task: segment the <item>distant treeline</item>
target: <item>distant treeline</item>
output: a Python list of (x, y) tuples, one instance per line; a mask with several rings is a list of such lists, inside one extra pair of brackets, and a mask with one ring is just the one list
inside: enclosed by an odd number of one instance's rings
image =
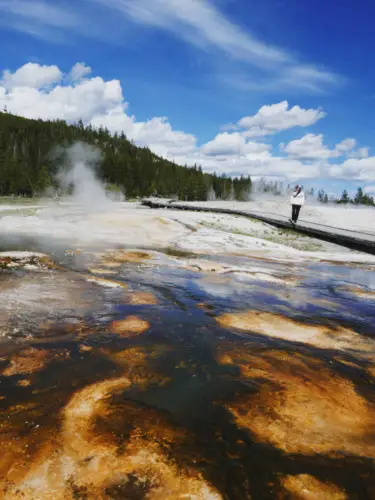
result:
[[(365, 194), (362, 188), (358, 188), (355, 197), (351, 198), (345, 189), (340, 197), (337, 197), (324, 191), (323, 188), (317, 191), (312, 188), (306, 191), (307, 198), (314, 199), (322, 203), (349, 204), (371, 206), (375, 206), (375, 202), (373, 197), (367, 194)], [(253, 184), (253, 191), (256, 193), (269, 193), (275, 196), (284, 196), (290, 193), (294, 189), (293, 185), (289, 184), (285, 187), (283, 183), (279, 181), (272, 181), (262, 178)]]
[(155, 155), (150, 149), (138, 147), (123, 134), (112, 134), (105, 128), (96, 129), (90, 126), (84, 126), (82, 122), (72, 125), (60, 120), (52, 121), (32, 120), (12, 115), (6, 112), (0, 112), (0, 196), (14, 195), (31, 197), (45, 193), (51, 187), (57, 187), (56, 176), (60, 165), (53, 153), (57, 148), (67, 147), (77, 142), (84, 142), (95, 146), (103, 153), (98, 166), (98, 176), (106, 184), (119, 187), (128, 198), (153, 195), (166, 196), (175, 196), (182, 200), (192, 201), (210, 198), (244, 200), (248, 199), (252, 184), (250, 176), (232, 179), (224, 175), (220, 176), (204, 173), (198, 164), (193, 167), (181, 166)]
[(324, 190), (319, 190), (317, 198), (319, 202), (326, 203), (332, 201), (338, 204), (349, 204), (371, 206), (375, 206), (374, 198), (369, 195), (364, 193), (362, 188), (358, 188), (356, 194), (354, 198), (350, 198), (349, 194), (345, 189), (340, 197), (342, 198), (330, 200), (327, 194)]

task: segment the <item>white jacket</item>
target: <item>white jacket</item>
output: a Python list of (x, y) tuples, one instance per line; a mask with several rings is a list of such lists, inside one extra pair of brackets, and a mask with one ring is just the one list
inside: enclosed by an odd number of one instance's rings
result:
[(303, 191), (302, 191), (297, 194), (296, 190), (292, 195), (291, 198), (291, 203), (292, 205), (296, 205), (303, 206), (305, 203), (305, 195)]

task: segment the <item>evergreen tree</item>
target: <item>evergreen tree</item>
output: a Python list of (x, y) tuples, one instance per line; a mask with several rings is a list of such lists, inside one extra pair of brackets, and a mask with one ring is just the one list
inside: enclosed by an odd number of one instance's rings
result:
[(321, 189), (318, 192), (318, 201), (323, 203), (324, 201), (325, 195), (325, 191)]
[(55, 177), (58, 170), (66, 159), (65, 148), (79, 141), (98, 147), (102, 153), (97, 175), (105, 184), (116, 185), (130, 198), (141, 196), (148, 196), (155, 192), (162, 196), (176, 195), (183, 200), (206, 200), (208, 191), (212, 187), (216, 198), (224, 198), (233, 193), (236, 199), (242, 199), (244, 192), (251, 190), (251, 178), (232, 179), (224, 175), (220, 177), (203, 172), (201, 167), (197, 165), (190, 168), (181, 166), (155, 155), (150, 149), (138, 147), (127, 139), (124, 133), (111, 135), (108, 130), (101, 127), (96, 129), (91, 126), (85, 127), (81, 119), (77, 124), (70, 125), (61, 120), (52, 121), (32, 120), (12, 115), (5, 110), (0, 115), (0, 196), (12, 195), (31, 196), (41, 194), (51, 187), (57, 188)]
[(349, 196), (347, 190), (344, 190), (342, 194), (341, 199), (340, 198), (339, 203), (341, 203), (346, 204), (351, 202), (349, 201), (351, 201)]
[(356, 204), (362, 204), (364, 196), (362, 188), (359, 187), (357, 190), (356, 197), (355, 195), (354, 202)]
[(365, 205), (369, 206), (373, 206), (375, 205), (373, 197), (369, 196), (370, 195), (365, 194), (362, 199), (362, 204)]

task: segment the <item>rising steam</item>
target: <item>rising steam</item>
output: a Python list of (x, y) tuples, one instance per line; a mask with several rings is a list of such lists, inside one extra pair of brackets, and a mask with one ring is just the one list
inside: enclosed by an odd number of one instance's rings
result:
[(88, 211), (99, 211), (107, 208), (112, 203), (107, 196), (105, 188), (103, 184), (97, 177), (95, 172), (101, 158), (101, 152), (96, 148), (90, 145), (79, 142), (67, 148), (62, 156), (64, 163), (56, 177), (57, 182), (59, 187), (58, 192), (65, 196), (69, 194), (70, 201), (83, 207)]

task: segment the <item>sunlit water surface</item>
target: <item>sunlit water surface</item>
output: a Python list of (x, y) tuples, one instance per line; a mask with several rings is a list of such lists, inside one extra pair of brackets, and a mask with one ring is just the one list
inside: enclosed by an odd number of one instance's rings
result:
[(374, 336), (375, 270), (364, 266), (283, 264), (237, 257), (215, 257), (215, 263), (253, 266), (254, 272), (205, 273), (170, 265), (174, 257), (164, 255), (157, 263), (140, 258), (138, 262), (94, 264), (84, 256), (56, 252), (52, 257), (58, 269), (23, 266), (14, 269), (3, 263), (0, 278), (2, 301), (0, 308), (0, 446), (0, 498), (60, 499), (71, 498), (178, 499), (359, 498), (375, 498), (375, 341)]

